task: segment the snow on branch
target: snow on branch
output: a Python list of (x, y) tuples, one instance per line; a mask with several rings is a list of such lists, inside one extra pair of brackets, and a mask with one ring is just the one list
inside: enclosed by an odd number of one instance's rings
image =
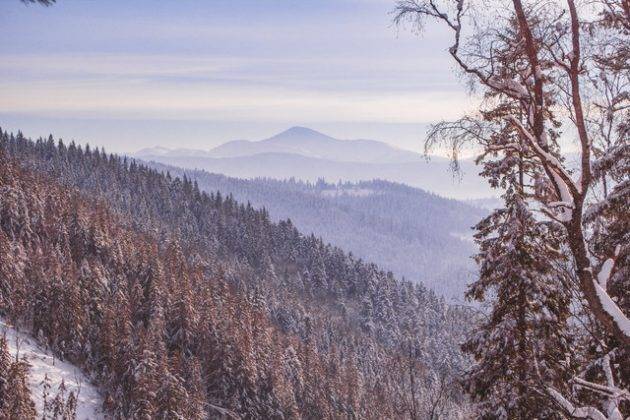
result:
[(614, 374), (613, 376), (612, 371), (610, 363), (610, 355), (606, 354), (603, 359), (602, 362), (602, 366), (606, 377), (607, 383), (611, 388), (615, 389)]
[(508, 95), (514, 97), (518, 99), (528, 100), (529, 96), (527, 91), (525, 87), (520, 83), (514, 80), (503, 78), (495, 75), (488, 78), (487, 81), (488, 86), (492, 88)]
[(608, 414), (608, 420), (624, 420), (619, 409), (620, 402), (623, 400), (630, 400), (630, 394), (628, 391), (618, 388), (615, 384), (614, 376), (611, 369), (610, 354), (606, 354), (600, 361), (601, 366), (606, 378), (607, 386), (590, 382), (579, 378), (574, 379), (574, 384), (598, 393), (606, 397), (606, 401), (604, 405)]
[(561, 163), (557, 158), (543, 149), (538, 143), (537, 139), (513, 116), (508, 116), (508, 120), (512, 123), (525, 138), (543, 164), (548, 168), (551, 179), (560, 195), (560, 201), (555, 202), (555, 207), (560, 208), (560, 214), (558, 220), (562, 222), (569, 222), (572, 218), (572, 210), (574, 207), (574, 196), (581, 194), (582, 188), (574, 182)]
[(614, 256), (609, 258), (603, 263), (601, 268), (598, 274), (597, 279), (601, 287), (606, 290), (608, 282), (611, 276), (617, 258), (620, 252), (621, 247), (618, 245), (615, 250)]
[(581, 187), (575, 183), (569, 174), (567, 173), (562, 164), (557, 158), (543, 149), (538, 143), (533, 135), (513, 116), (509, 116), (507, 117), (510, 121), (524, 136), (538, 157), (554, 171), (562, 179), (564, 184), (566, 184), (565, 189), (570, 188), (577, 194), (581, 194)]
[(581, 418), (595, 420), (610, 420), (602, 413), (594, 407), (575, 407), (572, 403), (562, 396), (559, 392), (552, 388), (548, 386), (547, 390), (553, 398), (562, 408), (564, 410), (573, 417), (577, 418)]
[(559, 219), (563, 222), (570, 222), (572, 218), (573, 214), (572, 210), (574, 207), (573, 200), (573, 196), (571, 195), (566, 183), (558, 173), (552, 168), (550, 168), (550, 172), (552, 176), (554, 184), (556, 185), (560, 194), (561, 202), (564, 205), (560, 207), (560, 212)]
[(593, 282), (597, 298), (598, 298), (604, 311), (608, 314), (619, 329), (626, 337), (630, 337), (630, 320), (622, 311), (619, 307), (612, 299), (606, 291), (608, 282), (613, 272), (616, 260), (621, 252), (621, 246), (617, 244), (613, 256), (605, 260), (595, 278), (593, 276)]
[(208, 408), (220, 414), (220, 415), (230, 419), (240, 419), (240, 417), (235, 413), (234, 412), (222, 407), (215, 405), (211, 404), (207, 404)]
[(619, 395), (623, 395), (622, 391), (616, 388), (603, 385), (587, 381), (583, 379), (579, 378), (574, 378), (573, 382), (578, 386), (582, 387), (601, 394), (605, 395), (609, 397)]
[(624, 400), (630, 401), (630, 393), (624, 389), (618, 388), (615, 384), (614, 376), (612, 372), (610, 359), (612, 352), (607, 354), (596, 362), (601, 365), (606, 379), (606, 385), (591, 382), (578, 377), (575, 377), (570, 381), (577, 386), (591, 391), (603, 396), (605, 400), (602, 404), (606, 411), (606, 415), (594, 407), (576, 407), (556, 390), (550, 387), (546, 387), (549, 394), (560, 406), (565, 411), (573, 417), (597, 420), (601, 419), (608, 420), (623, 420), (619, 407), (620, 402)]
[(630, 320), (621, 310), (602, 287), (597, 279), (593, 278), (593, 282), (596, 294), (604, 310), (612, 319), (619, 329), (626, 337), (630, 337)]

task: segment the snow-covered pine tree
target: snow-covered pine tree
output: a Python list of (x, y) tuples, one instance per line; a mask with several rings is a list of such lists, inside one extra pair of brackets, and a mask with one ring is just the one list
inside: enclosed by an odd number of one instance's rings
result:
[(41, 415), (41, 420), (75, 420), (77, 415), (77, 395), (72, 391), (67, 394), (67, 389), (64, 381), (61, 382), (53, 398), (49, 377), (46, 375), (42, 384), (43, 390), (43, 394), (42, 398), (44, 403)]
[(479, 415), (484, 418), (556, 418), (554, 406), (546, 396), (543, 384), (551, 384), (563, 390), (570, 375), (569, 363), (571, 350), (571, 338), (568, 327), (570, 297), (564, 293), (561, 279), (554, 267), (562, 257), (557, 238), (560, 233), (553, 225), (536, 220), (523, 198), (513, 190), (508, 190), (505, 197), (506, 207), (495, 211), (478, 225), (476, 239), (481, 249), (476, 258), (480, 265), (480, 277), (469, 289), (468, 296), (480, 301), (489, 301), (492, 307), (488, 316), (472, 337), (464, 344), (464, 349), (474, 357), (476, 363), (466, 375), (465, 384), (474, 401), (478, 402)]
[(189, 412), (189, 396), (184, 385), (183, 379), (169, 372), (166, 365), (162, 365), (160, 376), (160, 384), (156, 396), (157, 402), (156, 415), (155, 419), (166, 420), (173, 419), (177, 420), (192, 419), (202, 419), (204, 412)]
[[(480, 160), (483, 164), (483, 174), (492, 186), (505, 188), (503, 207), (495, 210), (476, 226), (475, 240), (479, 246), (479, 252), (475, 258), (480, 267), (479, 277), (469, 288), (466, 297), (486, 304), (491, 309), (472, 336), (462, 348), (477, 361), (465, 376), (465, 385), (476, 403), (480, 415), (485, 418), (557, 418), (556, 407), (545, 391), (545, 384), (567, 391), (566, 383), (572, 375), (571, 353), (572, 333), (569, 326), (571, 294), (566, 291), (569, 281), (563, 270), (566, 256), (561, 248), (564, 233), (561, 227), (536, 215), (527, 200), (540, 191), (535, 182), (541, 177), (540, 170), (529, 158), (531, 150), (520, 134), (509, 125), (503, 125), (498, 131), (487, 137), (487, 152)], [(518, 104), (504, 99), (484, 113), (484, 119), (489, 122), (500, 121), (508, 113), (519, 114)], [(491, 93), (486, 99), (495, 99)], [(499, 154), (492, 150), (503, 150)]]

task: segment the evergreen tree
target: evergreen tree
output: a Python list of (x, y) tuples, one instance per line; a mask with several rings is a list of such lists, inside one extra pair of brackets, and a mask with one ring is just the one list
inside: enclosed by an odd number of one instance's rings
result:
[(480, 416), (484, 418), (554, 418), (556, 410), (546, 396), (544, 384), (551, 384), (564, 390), (570, 374), (571, 337), (568, 325), (570, 297), (564, 293), (558, 268), (562, 255), (559, 248), (558, 231), (550, 224), (537, 221), (520, 195), (508, 190), (505, 208), (497, 210), (477, 226), (476, 238), (481, 248), (477, 258), (481, 265), (480, 278), (471, 286), (468, 296), (480, 301), (488, 300), (493, 304), (488, 317), (463, 348), (475, 358), (476, 363), (467, 374), (465, 382), (474, 400), (479, 402)]
[(8, 344), (5, 336), (0, 336), (0, 419), (24, 419), (26, 420), (35, 419), (37, 413), (27, 384), (29, 365), (25, 361), (12, 359), (8, 349)]
[[(404, 319), (417, 318), (418, 325), (429, 325), (436, 337), (425, 352), (435, 358), (450, 357), (461, 330), (441, 327), (465, 324), (467, 316), (459, 310), (445, 311), (443, 302), (425, 289), (411, 286), (313, 237), (304, 237), (290, 222), (270, 223), (267, 212), (239, 204), (230, 196), (221, 200), (197, 190), (192, 180), (171, 179), (139, 163), (114, 156), (106, 159), (101, 151), (86, 151), (78, 145), (29, 140), (1, 133), (0, 150), (12, 156), (0, 156), (0, 248), (11, 256), (0, 260), (0, 312), (29, 326), (40, 339), (84, 370), (101, 386), (106, 412), (116, 418), (237, 416), (254, 418), (335, 417), (393, 417), (391, 397), (397, 377), (385, 384), (387, 356), (400, 338)], [(372, 302), (373, 311), (362, 311), (362, 302)], [(369, 325), (375, 333), (364, 334), (361, 325)], [(283, 368), (285, 353), (292, 368)], [(303, 281), (299, 273), (313, 272)]]

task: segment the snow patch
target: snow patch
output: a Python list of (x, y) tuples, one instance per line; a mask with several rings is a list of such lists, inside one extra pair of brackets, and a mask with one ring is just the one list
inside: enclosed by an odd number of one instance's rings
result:
[(355, 188), (337, 188), (335, 189), (327, 189), (321, 191), (321, 195), (331, 197), (336, 197), (345, 195), (350, 196), (364, 197), (372, 195), (376, 193), (373, 189)]
[(43, 382), (46, 374), (49, 378), (51, 387), (50, 391), (53, 396), (57, 393), (63, 379), (66, 389), (66, 395), (73, 391), (77, 397), (77, 420), (83, 420), (88, 419), (93, 420), (105, 418), (101, 408), (103, 401), (97, 390), (76, 366), (53, 357), (50, 352), (45, 350), (29, 335), (18, 331), (4, 319), (0, 318), (0, 334), (6, 335), (10, 355), (25, 360), (30, 364), (28, 383), (29, 388), (38, 413), (41, 415), (43, 408)]

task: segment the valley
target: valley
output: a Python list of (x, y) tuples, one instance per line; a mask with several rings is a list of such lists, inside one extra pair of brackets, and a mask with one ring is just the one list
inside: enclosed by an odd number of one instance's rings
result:
[(185, 175), (198, 183), (199, 188), (209, 193), (219, 192), (225, 196), (230, 195), (240, 202), (249, 202), (255, 207), (266, 209), (274, 222), (289, 219), (302, 233), (315, 235), (367, 261), (376, 263), (382, 268), (410, 281), (423, 284), (449, 300), (462, 302), (466, 285), (472, 281), (476, 268), (470, 256), (475, 252), (471, 237), (472, 228), (488, 211), (450, 199), (446, 199), (415, 188), (385, 181), (367, 181), (352, 183), (329, 184), (322, 180), (312, 183), (290, 180), (281, 181), (267, 178), (239, 179), (197, 170), (190, 170), (149, 162), (150, 167), (181, 177)]

